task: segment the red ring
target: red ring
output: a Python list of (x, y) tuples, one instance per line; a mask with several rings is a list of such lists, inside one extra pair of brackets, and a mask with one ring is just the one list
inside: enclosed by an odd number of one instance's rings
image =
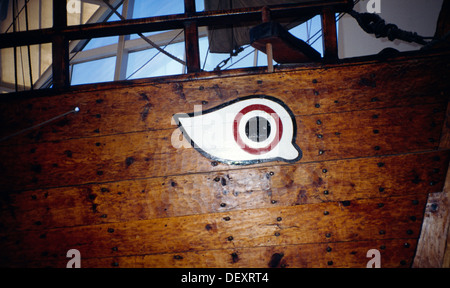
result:
[[(258, 155), (266, 153), (272, 150), (279, 142), (282, 136), (283, 130), (283, 126), (281, 120), (278, 115), (274, 110), (267, 106), (259, 104), (255, 104), (246, 107), (241, 110), (236, 116), (234, 120), (233, 131), (234, 137), (237, 144), (245, 151), (249, 153), (254, 155)], [(243, 116), (249, 112), (253, 111), (258, 110), (263, 111), (269, 114), (274, 117), (277, 128), (277, 134), (272, 142), (268, 146), (261, 148), (253, 148), (249, 147), (243, 142), (238, 130), (239, 124)]]

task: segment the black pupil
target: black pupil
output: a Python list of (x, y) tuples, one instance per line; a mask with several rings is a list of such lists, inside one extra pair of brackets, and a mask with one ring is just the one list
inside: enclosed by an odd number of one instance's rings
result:
[(271, 127), (270, 122), (266, 119), (262, 117), (257, 116), (248, 120), (245, 127), (245, 132), (247, 137), (251, 140), (255, 142), (261, 142), (266, 140), (269, 136), (271, 131)]

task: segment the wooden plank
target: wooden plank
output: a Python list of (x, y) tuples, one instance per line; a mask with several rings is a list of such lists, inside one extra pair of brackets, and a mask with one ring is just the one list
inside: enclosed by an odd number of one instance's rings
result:
[[(448, 240), (448, 236), (450, 232), (450, 214), (449, 210), (450, 196), (450, 171), (448, 171), (442, 193), (434, 193), (430, 194), (428, 201), (421, 233), (416, 254), (413, 265), (413, 267), (422, 268), (438, 268), (442, 267), (448, 263)], [(450, 148), (450, 105), (447, 105), (447, 110), (439, 146), (440, 149), (446, 149)]]
[(399, 197), (364, 199), (347, 202), (333, 202), (285, 207), (279, 207), (259, 209), (138, 221), (132, 221), (124, 223), (107, 224), (35, 231), (18, 231), (0, 235), (0, 251), (3, 256), (0, 266), (19, 264), (38, 259), (44, 262), (65, 259), (67, 250), (77, 248), (84, 258), (118, 257), (123, 256), (210, 250), (292, 245), (314, 243), (332, 243), (354, 241), (418, 238), (423, 217), (423, 210), (426, 203), (426, 196), (418, 194)]
[(415, 268), (442, 268), (447, 242), (447, 237), (449, 232), (450, 214), (449, 209), (450, 205), (447, 193), (448, 192), (434, 193), (430, 194), (426, 208), (422, 231), (413, 266)]
[[(0, 201), (0, 221), (3, 225), (0, 232), (23, 230), (34, 230), (132, 221), (250, 209), (301, 205), (334, 201), (351, 201), (365, 198), (388, 197), (420, 193), (425, 194), (442, 191), (450, 155), (448, 151), (442, 151), (394, 156), (328, 161), (326, 162), (266, 167), (143, 179), (137, 179), (115, 182), (49, 189), (30, 190), (17, 193), (4, 194)], [(322, 173), (325, 166), (327, 173)]]
[[(0, 165), (0, 181), (2, 185), (0, 191), (31, 189), (75, 185), (97, 182), (104, 182), (130, 179), (235, 169), (242, 167), (218, 163), (205, 158), (192, 148), (176, 148), (172, 144), (172, 137), (176, 136), (173, 129), (169, 129), (91, 138), (83, 138), (35, 144), (21, 145), (0, 150), (0, 158), (4, 160)], [(428, 151), (437, 148), (444, 115), (440, 104), (418, 106), (315, 115), (297, 117), (297, 143), (303, 152), (302, 163), (310, 162), (424, 151)]]
[(79, 113), (70, 115), (43, 127), (5, 141), (0, 142), (0, 146), (88, 137), (95, 137), (114, 134), (159, 129), (173, 129), (170, 120), (173, 114), (193, 112), (194, 105), (202, 105), (203, 109), (211, 108), (242, 96), (264, 94), (276, 97), (286, 103), (296, 115), (307, 115), (413, 105), (417, 104), (446, 103), (448, 96), (446, 65), (449, 56), (442, 56), (413, 60), (409, 59), (391, 63), (350, 64), (322, 69), (299, 69), (291, 71), (257, 75), (227, 77), (189, 81), (183, 80), (165, 83), (157, 80), (152, 82), (146, 81), (145, 86), (128, 84), (124, 87), (112, 89), (107, 85), (98, 90), (92, 85), (90, 91), (71, 92), (59, 95), (25, 99), (19, 98), (0, 100), (0, 139), (69, 111), (76, 107), (81, 109)]
[[(194, 251), (134, 256), (127, 256), (81, 259), (81, 268), (253, 268), (257, 267), (268, 268), (328, 268), (332, 267), (365, 268), (371, 259), (366, 257), (368, 249), (377, 249), (381, 254), (381, 268), (400, 268), (409, 267), (413, 258), (417, 239), (387, 239), (385, 240), (327, 243), (255, 247), (214, 250)], [(50, 267), (65, 268), (69, 259), (63, 259), (59, 257), (57, 259), (44, 261), (31, 261), (20, 267)]]

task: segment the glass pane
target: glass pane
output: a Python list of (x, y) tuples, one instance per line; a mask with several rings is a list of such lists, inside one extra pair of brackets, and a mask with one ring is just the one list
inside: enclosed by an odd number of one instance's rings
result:
[(107, 58), (74, 65), (72, 74), (71, 83), (73, 85), (93, 83), (113, 81), (114, 77), (114, 69), (115, 65), (116, 57), (111, 57)]
[[(172, 75), (182, 74), (184, 68), (182, 64), (174, 60), (154, 49), (149, 49), (143, 51), (132, 53), (129, 56), (127, 74), (127, 79), (135, 79), (139, 78)], [(183, 59), (184, 51), (184, 42), (179, 42), (181, 43), (172, 44), (163, 49), (180, 59)]]
[(138, 18), (142, 18), (175, 14), (179, 14), (184, 13), (184, 0), (167, 0), (163, 1), (159, 0), (135, 0), (133, 17), (134, 19)]

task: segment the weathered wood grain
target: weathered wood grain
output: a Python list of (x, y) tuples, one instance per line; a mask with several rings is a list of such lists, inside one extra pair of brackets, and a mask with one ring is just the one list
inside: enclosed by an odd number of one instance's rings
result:
[[(442, 191), (450, 154), (447, 150), (404, 155), (330, 161), (314, 163), (286, 165), (236, 170), (131, 180), (60, 188), (33, 190), (10, 194), (0, 200), (0, 221), (3, 225), (0, 232), (19, 230), (40, 230), (44, 229), (121, 222), (239, 210), (288, 206), (335, 201), (348, 201), (367, 198), (398, 196), (419, 193), (426, 194)], [(327, 169), (327, 173), (323, 173), (323, 169)]]
[[(381, 268), (401, 268), (410, 267), (412, 261), (417, 240), (412, 238), (393, 239), (365, 241), (307, 244), (271, 246), (194, 251), (133, 256), (127, 256), (96, 258), (81, 258), (81, 268), (253, 268), (257, 267), (266, 268), (331, 268), (335, 267), (366, 268), (367, 264), (371, 259), (366, 257), (368, 250), (377, 249), (381, 256)], [(49, 257), (55, 259), (49, 260), (31, 261), (20, 267), (48, 267), (65, 268), (69, 259)]]
[[(91, 138), (82, 138), (60, 141), (4, 147), (0, 150), (0, 184), (0, 191), (34, 189), (141, 178), (237, 169), (241, 167), (218, 163), (205, 158), (192, 148), (173, 148), (171, 140), (175, 129), (131, 133)], [(297, 117), (298, 126), (297, 133), (297, 143), (304, 153), (301, 162), (308, 162), (424, 151), (432, 150), (438, 146), (445, 112), (439, 103), (407, 107), (335, 113)]]
[(10, 263), (25, 263), (30, 259), (40, 259), (44, 262), (64, 258), (68, 250), (74, 248), (79, 250), (84, 258), (93, 258), (136, 255), (143, 255), (159, 253), (172, 253), (218, 249), (228, 249), (318, 243), (415, 238), (419, 236), (426, 196), (422, 194), (397, 197), (366, 199), (344, 202), (333, 202), (285, 207), (279, 207), (239, 211), (148, 220), (54, 229), (44, 229), (40, 231), (19, 231), (0, 235), (0, 253), (4, 256), (0, 265), (6, 266)]
[(123, 87), (110, 88), (115, 84), (105, 85), (98, 89), (95, 84), (86, 90), (70, 92), (61, 95), (24, 99), (0, 100), (0, 138), (7, 136), (67, 112), (77, 106), (81, 109), (79, 113), (70, 115), (58, 120), (53, 123), (0, 143), (0, 146), (88, 137), (94, 137), (114, 134), (171, 128), (171, 116), (176, 113), (188, 113), (193, 111), (195, 105), (201, 105), (205, 110), (239, 97), (251, 95), (264, 94), (276, 97), (285, 102), (296, 115), (306, 115), (412, 105), (446, 102), (448, 97), (447, 76), (448, 55), (443, 55), (393, 61), (388, 63), (372, 62), (310, 68), (303, 68), (266, 74), (232, 76), (198, 80), (194, 78), (186, 80), (184, 76), (165, 81), (158, 80), (141, 82), (129, 82)]

